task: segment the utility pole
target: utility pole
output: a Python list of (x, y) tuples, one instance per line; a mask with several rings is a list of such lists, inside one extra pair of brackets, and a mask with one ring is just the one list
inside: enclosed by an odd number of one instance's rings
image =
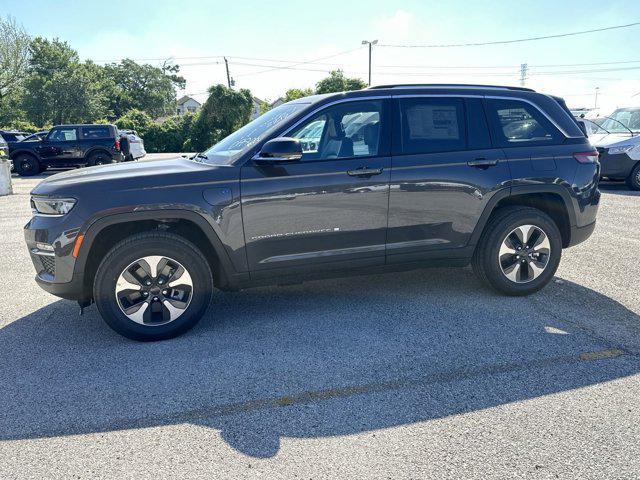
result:
[(599, 87), (595, 87), (595, 94), (594, 109), (597, 109), (598, 95), (599, 91)]
[(526, 63), (522, 63), (520, 67), (520, 84), (523, 88), (525, 86), (528, 72), (528, 64)]
[(228, 84), (228, 88), (232, 88), (232, 83), (229, 71), (229, 68), (228, 61), (226, 57), (224, 57), (224, 59), (226, 71), (227, 80)]
[(368, 78), (368, 85), (371, 86), (372, 71), (372, 46), (377, 44), (379, 40), (368, 41), (363, 39), (362, 44), (364, 45), (368, 45), (369, 57), (368, 56), (369, 61)]

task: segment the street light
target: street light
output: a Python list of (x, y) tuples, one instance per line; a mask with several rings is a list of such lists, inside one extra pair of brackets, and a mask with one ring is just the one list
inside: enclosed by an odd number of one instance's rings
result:
[(377, 44), (379, 40), (368, 41), (363, 39), (362, 44), (363, 45), (368, 45), (369, 47), (369, 68), (368, 85), (371, 86), (371, 66), (372, 50), (372, 46)]

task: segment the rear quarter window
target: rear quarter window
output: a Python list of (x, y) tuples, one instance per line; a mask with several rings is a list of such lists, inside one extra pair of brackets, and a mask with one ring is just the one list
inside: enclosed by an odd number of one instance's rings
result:
[(506, 100), (486, 99), (486, 105), (493, 138), (500, 147), (508, 147), (550, 145), (562, 142), (563, 138), (558, 130), (535, 106), (519, 100)]
[(111, 133), (111, 129), (107, 126), (92, 126), (90, 127), (82, 127), (82, 134), (84, 139), (103, 139), (112, 137)]

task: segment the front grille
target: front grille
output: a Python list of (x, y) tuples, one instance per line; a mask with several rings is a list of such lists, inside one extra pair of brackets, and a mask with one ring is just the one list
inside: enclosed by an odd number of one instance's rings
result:
[(55, 276), (55, 257), (51, 256), (39, 255), (38, 256), (42, 264), (43, 268), (44, 271), (52, 276)]

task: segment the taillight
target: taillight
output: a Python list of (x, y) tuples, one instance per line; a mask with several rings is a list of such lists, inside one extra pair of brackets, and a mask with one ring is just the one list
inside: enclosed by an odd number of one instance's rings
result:
[(118, 139), (115, 140), (115, 144), (114, 146), (117, 151), (120, 151), (120, 140)]
[(590, 163), (597, 163), (600, 154), (596, 151), (590, 151), (588, 152), (584, 152), (574, 153), (573, 156), (579, 163), (589, 164)]

